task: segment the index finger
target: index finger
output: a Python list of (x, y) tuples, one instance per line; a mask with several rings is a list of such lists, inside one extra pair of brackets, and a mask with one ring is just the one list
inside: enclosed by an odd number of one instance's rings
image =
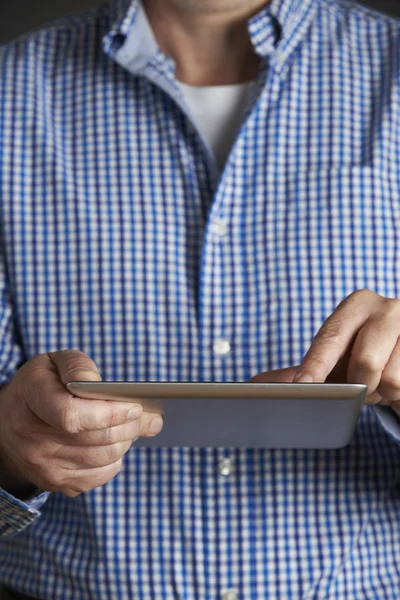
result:
[(370, 308), (358, 303), (355, 295), (353, 298), (349, 297), (340, 303), (334, 312), (328, 317), (319, 330), (297, 371), (294, 382), (324, 382), (339, 360), (346, 352), (360, 328), (364, 325), (369, 316)]

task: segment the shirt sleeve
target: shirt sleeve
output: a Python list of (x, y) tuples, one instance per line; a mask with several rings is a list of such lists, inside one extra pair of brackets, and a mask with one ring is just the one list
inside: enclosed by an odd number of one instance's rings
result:
[(22, 501), (16, 498), (1, 488), (0, 489), (0, 540), (8, 537), (12, 537), (26, 528), (40, 516), (40, 508), (46, 501), (50, 493), (39, 490), (29, 499)]
[(400, 419), (396, 412), (388, 406), (373, 405), (372, 408), (376, 417), (382, 426), (389, 435), (398, 443), (400, 443)]
[(4, 387), (14, 376), (17, 370), (24, 363), (24, 358), (21, 346), (17, 339), (18, 335), (10, 300), (6, 278), (5, 268), (3, 258), (0, 251), (0, 387)]
[[(0, 247), (0, 389), (4, 388), (12, 379), (18, 369), (25, 361), (22, 345), (18, 339), (18, 331), (8, 285), (3, 251)], [(25, 528), (40, 516), (39, 509), (47, 499), (49, 493), (38, 489), (29, 500), (22, 501), (0, 488), (0, 538), (13, 536)]]

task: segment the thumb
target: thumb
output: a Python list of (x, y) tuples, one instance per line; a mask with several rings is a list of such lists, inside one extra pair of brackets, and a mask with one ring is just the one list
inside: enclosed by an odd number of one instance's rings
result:
[(298, 370), (299, 366), (293, 366), (285, 368), (267, 371), (263, 372), (252, 377), (248, 382), (257, 383), (277, 383), (281, 382), (288, 383), (292, 383), (295, 376)]
[(48, 354), (51, 361), (56, 368), (58, 372), (59, 377), (64, 385), (72, 381), (101, 381), (101, 377), (97, 370), (96, 363), (84, 353), (78, 350), (68, 350), (70, 349), (49, 353)]

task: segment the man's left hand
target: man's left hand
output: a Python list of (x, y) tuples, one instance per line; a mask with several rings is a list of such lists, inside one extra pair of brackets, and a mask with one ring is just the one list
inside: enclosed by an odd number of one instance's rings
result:
[(365, 403), (391, 406), (400, 417), (400, 300), (387, 298), (369, 290), (364, 289), (355, 291), (343, 300), (326, 320), (316, 335), (309, 349), (300, 365), (261, 373), (252, 378), (249, 382), (300, 382), (355, 383), (368, 385)]

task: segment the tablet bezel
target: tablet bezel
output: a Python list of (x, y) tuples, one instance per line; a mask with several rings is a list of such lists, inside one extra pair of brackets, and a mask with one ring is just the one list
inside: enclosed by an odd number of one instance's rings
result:
[(270, 399), (283, 398), (295, 400), (304, 398), (319, 400), (327, 399), (348, 400), (359, 397), (360, 393), (367, 390), (367, 386), (363, 384), (308, 383), (294, 383), (278, 382), (274, 383), (246, 382), (160, 382), (148, 381), (144, 382), (126, 381), (74, 381), (67, 384), (68, 391), (79, 397), (98, 399), (121, 399), (127, 401), (139, 398), (240, 398), (244, 395), (250, 398), (259, 398)]

